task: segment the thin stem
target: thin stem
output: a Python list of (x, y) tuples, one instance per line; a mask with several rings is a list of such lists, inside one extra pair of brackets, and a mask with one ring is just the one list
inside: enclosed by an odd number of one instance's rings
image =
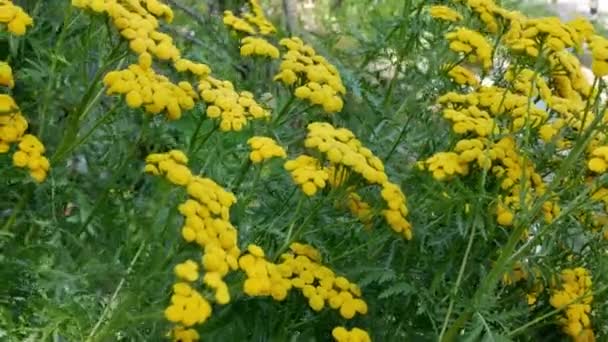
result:
[(111, 315), (117, 299), (118, 295), (124, 286), (127, 278), (131, 273), (138, 259), (146, 244), (143, 241), (132, 259), (127, 269), (125, 275), (121, 279), (111, 297), (109, 303), (105, 307), (102, 313), (96, 323), (91, 330), (86, 340), (87, 342), (94, 341), (94, 337), (97, 331), (100, 327), (102, 323), (106, 320), (106, 316)]
[(449, 304), (448, 310), (445, 317), (439, 337), (439, 341), (443, 341), (443, 337), (447, 328), (453, 308), (455, 301), (455, 296), (457, 295), (458, 289), (462, 280), (468, 259), (473, 243), (476, 231), (477, 221), (476, 219), (472, 225), (470, 234), (467, 246), (465, 252), (456, 281), (456, 282), (452, 291), (452, 297)]

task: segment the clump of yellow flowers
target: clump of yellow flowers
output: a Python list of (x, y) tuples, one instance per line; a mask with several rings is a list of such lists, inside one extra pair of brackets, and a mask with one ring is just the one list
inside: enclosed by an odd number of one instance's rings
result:
[(21, 36), (25, 34), (28, 26), (32, 26), (33, 22), (32, 18), (19, 6), (15, 5), (11, 0), (0, 0), (0, 23), (5, 25), (9, 32), (17, 36)]
[[(0, 153), (5, 153), (9, 152), (11, 145), (17, 143), (17, 151), (12, 155), (13, 166), (21, 168), (27, 168), (31, 177), (37, 182), (40, 183), (46, 179), (50, 166), (49, 160), (44, 155), (45, 151), (45, 147), (36, 136), (25, 133), (28, 127), (28, 123), (26, 119), (22, 114), (18, 106), (12, 97), (6, 94), (0, 94)], [(0, 84), (8, 86), (10, 89), (14, 84), (11, 67), (6, 64), (6, 66), (0, 65), (0, 71), (4, 69), (3, 73), (0, 77)]]
[(285, 149), (278, 144), (274, 139), (268, 137), (258, 136), (250, 138), (247, 142), (251, 148), (251, 151), (249, 155), (250, 161), (256, 164), (274, 157), (286, 158), (286, 153)]
[(241, 40), (240, 52), (242, 56), (249, 56), (253, 55), (260, 56), (265, 56), (270, 58), (275, 59), (279, 58), (280, 54), (278, 49), (273, 45), (266, 40), (262, 38), (252, 37), (246, 37)]
[(485, 70), (489, 70), (492, 66), (492, 47), (485, 37), (478, 32), (462, 27), (460, 27), (453, 31), (446, 34), (446, 37), (450, 43), (449, 45), (450, 49), (469, 57), (467, 58), (472, 62), (479, 62)]
[(429, 10), (429, 14), (434, 18), (443, 20), (451, 22), (456, 22), (462, 20), (462, 16), (459, 13), (447, 6), (439, 5), (431, 6)]
[(259, 35), (269, 35), (276, 32), (276, 28), (266, 17), (261, 6), (257, 0), (250, 0), (249, 3), (253, 13), (247, 12), (242, 14), (243, 18), (238, 17), (231, 11), (225, 11), (223, 21), (226, 26), (231, 28), (236, 31), (241, 32), (250, 36), (244, 37), (241, 41), (240, 52), (242, 56), (265, 56), (274, 59), (279, 58), (279, 50), (264, 38), (254, 36)]
[(450, 68), (448, 72), (448, 76), (456, 83), (462, 85), (466, 85), (474, 87), (479, 85), (479, 81), (477, 76), (475, 73), (468, 69), (459, 65), (457, 65), (451, 68)]
[[(179, 281), (174, 284), (171, 302), (165, 311), (165, 317), (176, 325), (170, 333), (175, 341), (182, 339), (198, 340), (199, 334), (190, 327), (206, 322), (212, 313), (212, 304), (205, 296), (195, 289), (195, 282), (202, 278), (199, 272), (203, 269), (202, 283), (214, 291), (215, 304), (224, 305), (230, 302), (229, 288), (223, 279), (230, 271), (242, 270), (246, 276), (243, 286), (243, 292), (250, 296), (270, 296), (279, 301), (284, 300), (291, 289), (297, 289), (308, 299), (310, 307), (315, 311), (321, 311), (326, 305), (338, 311), (343, 318), (352, 319), (357, 313), (366, 314), (368, 310), (367, 304), (361, 297), (361, 291), (358, 286), (342, 276), (338, 276), (329, 268), (321, 264), (321, 254), (311, 245), (294, 242), (289, 246), (290, 251), (281, 255), (282, 261), (278, 264), (268, 261), (262, 248), (253, 244), (248, 245), (246, 253), (242, 254), (237, 245), (238, 232), (230, 222), (230, 208), (236, 201), (234, 195), (226, 191), (210, 179), (194, 176), (187, 166), (188, 157), (180, 150), (172, 150), (166, 153), (151, 153), (146, 159), (145, 172), (162, 176), (174, 184), (185, 188), (190, 198), (180, 205), (178, 210), (186, 218), (181, 232), (184, 240), (198, 244), (203, 251), (200, 263), (190, 259), (176, 265), (173, 270)], [(269, 141), (255, 137), (254, 141), (262, 148)], [(358, 329), (355, 335), (362, 334)]]
[(256, 102), (252, 93), (245, 91), (239, 93), (234, 89), (234, 85), (229, 81), (221, 80), (209, 76), (200, 80), (198, 87), (201, 98), (208, 104), (206, 113), (209, 118), (220, 118), (220, 130), (225, 131), (240, 131), (247, 124), (248, 120), (269, 118), (270, 113)]
[(298, 37), (280, 39), (280, 45), (285, 46), (288, 50), (283, 56), (279, 72), (274, 79), (282, 82), (287, 85), (295, 87), (294, 94), (297, 98), (303, 99), (308, 101), (313, 105), (321, 105), (326, 113), (333, 113), (341, 111), (343, 106), (343, 101), (341, 97), (346, 91), (336, 67), (329, 63), (323, 56), (317, 55), (315, 51), (311, 46), (306, 44)]
[[(230, 295), (228, 287), (223, 278), (230, 272), (238, 269), (237, 257), (241, 254), (237, 244), (237, 232), (230, 222), (230, 208), (236, 201), (236, 197), (222, 188), (210, 179), (193, 175), (187, 166), (188, 158), (181, 150), (173, 150), (166, 153), (150, 154), (146, 159), (145, 171), (155, 175), (161, 175), (174, 184), (185, 188), (190, 198), (178, 206), (178, 210), (186, 218), (180, 234), (186, 242), (193, 242), (201, 247), (202, 253), (200, 264), (205, 271), (202, 281), (206, 286), (214, 291), (214, 299), (217, 304), (224, 305), (230, 302)], [(175, 266), (174, 270), (177, 277), (183, 281), (174, 284), (174, 294), (169, 305), (165, 311), (165, 315), (168, 320), (179, 325), (172, 331), (175, 339), (182, 334), (193, 334), (182, 331), (183, 327), (188, 327), (205, 322), (211, 315), (211, 305), (207, 299), (187, 283), (199, 280), (199, 263), (192, 260), (188, 260)]]
[(284, 300), (291, 289), (296, 287), (308, 300), (309, 306), (315, 311), (320, 311), (327, 305), (331, 308), (339, 311), (341, 316), (346, 319), (352, 319), (357, 313), (366, 314), (368, 309), (365, 301), (360, 298), (361, 292), (357, 285), (348, 281), (345, 277), (338, 276), (329, 268), (320, 264), (320, 253), (311, 246), (299, 243), (292, 243), (290, 247), (290, 252), (281, 255), (282, 262), (277, 264), (267, 261), (263, 249), (256, 245), (248, 245), (247, 253), (239, 258), (239, 266), (248, 276), (244, 283), (244, 292), (251, 296), (271, 296), (278, 301)]
[(371, 342), (371, 338), (369, 336), (367, 332), (359, 328), (355, 327), (351, 330), (347, 330), (346, 328), (340, 326), (333, 329), (332, 331), (332, 335), (337, 342)]
[(243, 19), (238, 17), (231, 11), (225, 11), (224, 14), (223, 21), (225, 25), (237, 31), (240, 31), (252, 35), (258, 34), (264, 35), (268, 35), (276, 32), (276, 29), (272, 23), (267, 19), (261, 6), (258, 0), (249, 0), (249, 3), (253, 12), (254, 13), (248, 12), (243, 13)]
[(292, 160), (288, 160), (284, 165), (285, 169), (290, 172), (293, 180), (298, 185), (299, 185), (304, 193), (309, 196), (314, 196), (319, 189), (325, 188), (329, 175), (327, 169), (323, 167), (318, 159), (307, 155), (301, 155)]
[(125, 100), (128, 106), (132, 108), (144, 107), (145, 111), (151, 114), (156, 114), (164, 112), (167, 118), (171, 120), (176, 120), (180, 118), (183, 111), (194, 108), (194, 102), (199, 96), (190, 83), (183, 81), (176, 84), (172, 83), (167, 77), (157, 74), (151, 66), (152, 62), (152, 58), (149, 54), (144, 52), (139, 58), (139, 63), (130, 65), (128, 68), (120, 71), (112, 71), (105, 75), (103, 80), (104, 84), (107, 88), (107, 95), (118, 94), (125, 95)]
[(588, 270), (582, 267), (571, 269), (563, 269), (560, 275), (561, 284), (558, 288), (554, 290), (550, 300), (551, 305), (557, 309), (565, 309), (564, 314), (560, 321), (566, 334), (572, 337), (574, 341), (594, 341), (594, 335), (590, 318), (591, 310), (591, 304), (593, 300), (592, 285), (592, 279)]
[(173, 21), (173, 13), (170, 7), (157, 0), (73, 0), (72, 5), (79, 8), (87, 8), (99, 13), (107, 13), (110, 17), (115, 27), (119, 30), (121, 35), (129, 41), (129, 48), (138, 55), (147, 52), (162, 60), (171, 60), (175, 61), (179, 59), (179, 49), (174, 45), (172, 37), (159, 31), (158, 32), (159, 24), (157, 18), (163, 18), (168, 22)]

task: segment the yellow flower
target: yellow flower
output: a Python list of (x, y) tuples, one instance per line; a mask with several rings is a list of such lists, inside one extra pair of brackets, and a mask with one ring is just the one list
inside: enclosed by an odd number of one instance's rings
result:
[(437, 5), (435, 6), (431, 6), (429, 10), (431, 17), (448, 21), (452, 22), (456, 22), (462, 20), (462, 16), (457, 12), (450, 8), (446, 6)]
[(285, 158), (286, 154), (284, 148), (277, 144), (277, 142), (271, 138), (259, 136), (251, 137), (247, 142), (251, 148), (251, 151), (249, 156), (251, 161), (254, 163), (260, 163), (264, 161), (274, 157)]
[(33, 25), (33, 21), (31, 17), (20, 7), (15, 5), (10, 1), (4, 1), (0, 3), (0, 23), (6, 24), (8, 31), (12, 33), (17, 36), (21, 36), (25, 34), (27, 27)]
[(12, 88), (14, 87), (14, 81), (13, 77), (12, 70), (9, 64), (4, 62), (0, 62), (0, 85)]

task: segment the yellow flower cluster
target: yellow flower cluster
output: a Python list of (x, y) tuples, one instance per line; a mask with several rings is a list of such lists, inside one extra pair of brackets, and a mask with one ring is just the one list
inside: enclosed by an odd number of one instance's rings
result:
[(255, 100), (252, 93), (244, 91), (237, 93), (232, 82), (225, 80), (219, 80), (209, 76), (200, 80), (198, 87), (201, 97), (208, 105), (206, 112), (209, 118), (220, 118), (220, 129), (223, 131), (240, 131), (247, 123), (248, 119), (260, 119), (269, 117), (270, 113), (259, 105)]
[(167, 77), (157, 74), (151, 66), (151, 56), (147, 53), (143, 53), (139, 59), (139, 63), (130, 65), (128, 68), (120, 71), (112, 71), (105, 75), (103, 80), (104, 84), (107, 88), (107, 95), (118, 94), (125, 95), (125, 99), (128, 106), (132, 108), (144, 107), (145, 111), (151, 114), (156, 114), (164, 112), (167, 118), (171, 120), (176, 120), (180, 118), (183, 110), (188, 110), (194, 108), (194, 100), (198, 97), (196, 92), (190, 83), (183, 81), (176, 84), (172, 83)]
[(110, 16), (115, 27), (119, 30), (121, 35), (129, 41), (129, 46), (132, 51), (139, 55), (147, 52), (162, 60), (169, 60), (178, 61), (180, 54), (178, 48), (174, 45), (173, 40), (169, 35), (158, 31), (159, 25), (157, 18), (164, 18), (167, 22), (171, 22), (174, 16), (170, 7), (157, 0), (72, 0), (72, 5), (79, 8), (88, 9), (98, 13), (106, 13)]
[(39, 183), (45, 180), (50, 167), (49, 160), (44, 156), (45, 148), (38, 138), (29, 134), (25, 134), (20, 140), (17, 151), (13, 154), (13, 165), (22, 168), (28, 168), (31, 177)]
[(340, 77), (339, 71), (322, 56), (316, 54), (315, 50), (311, 46), (306, 44), (298, 37), (285, 38), (280, 41), (280, 45), (285, 46), (288, 50), (283, 56), (283, 60), (280, 66), (279, 72), (274, 79), (280, 81), (287, 85), (296, 85), (294, 94), (297, 98), (307, 100), (314, 105), (321, 105), (326, 113), (333, 113), (341, 111), (343, 107), (343, 102), (341, 95), (345, 94), (346, 90)]
[[(350, 130), (343, 128), (335, 128), (329, 123), (315, 122), (308, 125), (308, 134), (305, 140), (305, 146), (323, 153), (330, 163), (331, 167), (348, 169), (360, 175), (370, 184), (380, 185), (382, 189), (381, 194), (388, 207), (383, 213), (387, 222), (395, 232), (401, 233), (409, 240), (412, 236), (411, 225), (405, 218), (408, 213), (405, 196), (399, 187), (388, 180), (382, 161), (361, 143)], [(309, 163), (310, 167), (323, 172), (320, 165)], [(289, 167), (299, 165), (295, 163)], [(309, 181), (308, 184), (316, 185)], [(300, 184), (294, 177), (295, 182)]]
[(333, 309), (338, 310), (343, 318), (352, 319), (357, 313), (366, 314), (368, 309), (365, 301), (360, 298), (361, 292), (358, 286), (350, 282), (344, 277), (338, 276), (329, 268), (320, 264), (320, 253), (311, 246), (294, 242), (290, 247), (292, 253), (285, 253), (281, 256), (282, 262), (278, 264), (271, 263), (265, 259), (264, 251), (258, 245), (248, 245), (248, 253), (239, 258), (239, 265), (246, 274), (247, 278), (244, 283), (244, 292), (251, 296), (271, 296), (278, 301), (284, 300), (291, 289), (298, 288), (309, 301), (309, 306), (315, 311), (320, 311), (327, 305)]
[(276, 32), (276, 29), (272, 23), (267, 19), (265, 15), (262, 7), (259, 0), (249, 0), (249, 1), (253, 14), (247, 12), (243, 14), (243, 17), (258, 28), (260, 34), (264, 35), (268, 35)]
[(491, 33), (497, 33), (499, 29), (499, 26), (497, 21), (495, 15), (499, 10), (498, 6), (494, 2), (493, 0), (467, 0), (466, 3), (469, 8), (478, 15), (480, 19), (486, 26), (487, 31)]
[(473, 87), (479, 86), (479, 80), (476, 74), (472, 71), (466, 68), (459, 65), (453, 66), (455, 67), (450, 68), (448, 72), (448, 76), (456, 83), (462, 85), (467, 85)]
[(302, 190), (306, 195), (311, 196), (315, 195), (319, 189), (325, 188), (327, 180), (329, 179), (329, 174), (327, 169), (323, 167), (318, 159), (307, 155), (301, 155), (293, 160), (289, 160), (284, 164), (284, 168), (291, 173), (292, 178), (295, 183), (300, 186)]
[(574, 341), (580, 342), (587, 341), (593, 341), (594, 339), (590, 316), (593, 297), (592, 292), (592, 279), (588, 270), (581, 267), (571, 269), (565, 269), (560, 273), (561, 283), (561, 287), (554, 290), (550, 300), (550, 304), (557, 309), (565, 308), (565, 315), (559, 320), (563, 327), (563, 331), (568, 335), (572, 337)]
[(153, 175), (162, 175), (173, 184), (181, 186), (185, 186), (190, 182), (192, 175), (190, 169), (185, 165), (189, 162), (187, 157), (181, 150), (172, 150), (167, 153), (156, 153), (148, 155), (146, 159), (146, 164), (144, 171)]
[(455, 175), (459, 175), (463, 176), (469, 173), (468, 163), (460, 158), (459, 154), (452, 152), (438, 152), (425, 160), (423, 167), (426, 166), (436, 180), (442, 181), (451, 179)]
[(482, 110), (475, 106), (472, 106), (456, 110), (448, 108), (443, 111), (444, 118), (453, 122), (452, 128), (456, 134), (465, 134), (470, 132), (482, 137), (485, 137), (491, 134), (498, 134), (498, 127), (494, 121), (486, 111)]
[(366, 331), (359, 328), (355, 327), (350, 331), (343, 327), (339, 326), (340, 327), (335, 327), (332, 331), (332, 335), (337, 342), (371, 342), (371, 339)]
[(258, 0), (249, 0), (252, 12), (245, 12), (242, 18), (236, 17), (232, 11), (224, 11), (223, 23), (227, 26), (230, 27), (236, 31), (240, 31), (252, 35), (258, 34), (264, 35), (268, 35), (276, 32), (276, 28), (274, 26), (266, 17)]
[[(174, 323), (179, 324), (177, 328), (180, 332), (185, 327), (189, 327), (203, 323), (211, 316), (212, 308), (210, 304), (197, 290), (193, 288), (186, 282), (178, 282), (173, 285), (173, 294), (171, 297), (171, 304), (166, 308), (164, 312), (166, 319)], [(173, 336), (176, 338), (179, 336)]]
[[(588, 97), (591, 92), (591, 87), (583, 74), (581, 64), (577, 57), (566, 50), (554, 53), (549, 56), (549, 61), (552, 71), (551, 78), (553, 81), (557, 95), (563, 98), (579, 102)], [(541, 97), (547, 102), (551, 104), (554, 102), (550, 90), (549, 93), (542, 89), (540, 82), (545, 80), (538, 76), (536, 81), (541, 91)]]
[(174, 341), (185, 342), (194, 342), (199, 340), (200, 336), (196, 330), (192, 329), (186, 329), (180, 326), (178, 326), (173, 329), (172, 330), (169, 335), (173, 338)]
[[(223, 278), (231, 271), (238, 270), (238, 258), (241, 253), (237, 245), (237, 231), (230, 221), (230, 208), (236, 201), (236, 197), (210, 179), (193, 175), (187, 166), (188, 158), (182, 151), (173, 150), (166, 153), (150, 154), (146, 159), (145, 172), (166, 177), (171, 183), (184, 187), (190, 198), (178, 206), (178, 210), (186, 218), (181, 233), (185, 241), (197, 243), (203, 250), (201, 264), (205, 272), (201, 282), (214, 291), (215, 302), (223, 306), (231, 301), (228, 287)], [(165, 310), (165, 315), (169, 321), (179, 324), (173, 334), (176, 340), (181, 334), (192, 335), (192, 333), (180, 331), (182, 326), (189, 327), (195, 324), (204, 322), (211, 314), (211, 306), (207, 300), (194, 289), (185, 283), (176, 283), (174, 287), (174, 295), (170, 306)], [(174, 270), (177, 277), (188, 282), (193, 282), (199, 279), (199, 264), (192, 260), (188, 260), (175, 266)]]
[(589, 45), (591, 50), (593, 59), (592, 66), (592, 70), (597, 77), (603, 77), (608, 75), (608, 39), (598, 36), (594, 36), (591, 41)]
[(601, 146), (594, 149), (591, 153), (591, 157), (588, 161), (587, 165), (590, 170), (596, 173), (601, 174), (605, 172), (608, 168), (608, 146)]
[(18, 143), (18, 149), (13, 155), (13, 165), (16, 167), (29, 169), (29, 174), (35, 181), (39, 183), (45, 180), (50, 167), (49, 160), (44, 156), (45, 148), (38, 138), (29, 134), (25, 134), (28, 127), (28, 123), (12, 97), (5, 94), (0, 94), (0, 153), (6, 153), (9, 151), (11, 144)]
[(286, 158), (286, 152), (284, 148), (277, 143), (274, 139), (268, 137), (258, 136), (250, 138), (247, 142), (251, 148), (252, 152), (251, 150), (249, 157), (252, 162), (257, 164), (274, 157)]
[(567, 48), (581, 48), (576, 44), (581, 42), (581, 38), (579, 34), (573, 27), (563, 23), (556, 17), (532, 18), (528, 18), (521, 16), (517, 19), (511, 20), (509, 28), (504, 37), (504, 41), (505, 45), (515, 52), (521, 52), (533, 57), (538, 57), (541, 48), (546, 49), (548, 54), (561, 51)]
[(462, 16), (457, 12), (451, 8), (447, 6), (440, 5), (436, 5), (429, 8), (429, 13), (431, 17), (451, 22), (456, 22), (462, 20)]
[(262, 38), (252, 37), (246, 37), (241, 40), (240, 54), (243, 56), (249, 56), (253, 55), (260, 56), (266, 56), (270, 58), (275, 59), (279, 58), (280, 54), (278, 48), (277, 48), (266, 40)]
[(485, 70), (489, 70), (492, 66), (492, 47), (485, 37), (478, 32), (462, 27), (446, 34), (446, 37), (450, 43), (449, 44), (450, 49), (458, 53), (463, 53), (472, 62), (479, 62)]
[(15, 6), (11, 0), (0, 0), (0, 23), (5, 24), (9, 32), (13, 33), (14, 35), (21, 36), (25, 34), (28, 26), (33, 25), (33, 21), (31, 17), (20, 7), (16, 5)]
[(14, 86), (14, 80), (13, 76), (12, 69), (8, 63), (4, 62), (0, 62), (0, 86), (4, 86), (12, 89)]

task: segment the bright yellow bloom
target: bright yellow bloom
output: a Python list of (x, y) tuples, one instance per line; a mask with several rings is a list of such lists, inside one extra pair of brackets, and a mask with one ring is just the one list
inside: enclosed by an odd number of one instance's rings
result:
[(431, 17), (448, 21), (452, 22), (456, 22), (462, 20), (462, 16), (457, 12), (449, 7), (440, 5), (431, 6), (429, 10)]
[(492, 47), (485, 37), (478, 32), (465, 28), (459, 28), (446, 34), (446, 37), (450, 43), (449, 47), (453, 51), (467, 55), (474, 61), (481, 63), (484, 69), (489, 70), (492, 66)]
[(265, 56), (270, 58), (275, 59), (279, 58), (280, 54), (278, 48), (277, 48), (266, 40), (262, 38), (250, 37), (246, 37), (241, 40), (240, 52), (242, 56)]
[(260, 163), (273, 157), (286, 158), (286, 153), (283, 147), (277, 144), (275, 140), (271, 138), (259, 136), (257, 136), (249, 139), (247, 142), (251, 148), (251, 151), (249, 156), (250, 160), (254, 163)]
[(0, 86), (5, 86), (11, 88), (15, 87), (14, 86), (14, 82), (12, 70), (9, 64), (4, 62), (0, 62)]
[(25, 34), (27, 27), (33, 25), (33, 21), (31, 17), (20, 7), (15, 5), (9, 0), (2, 0), (0, 3), (0, 24), (6, 24), (7, 30), (17, 36), (21, 36)]

